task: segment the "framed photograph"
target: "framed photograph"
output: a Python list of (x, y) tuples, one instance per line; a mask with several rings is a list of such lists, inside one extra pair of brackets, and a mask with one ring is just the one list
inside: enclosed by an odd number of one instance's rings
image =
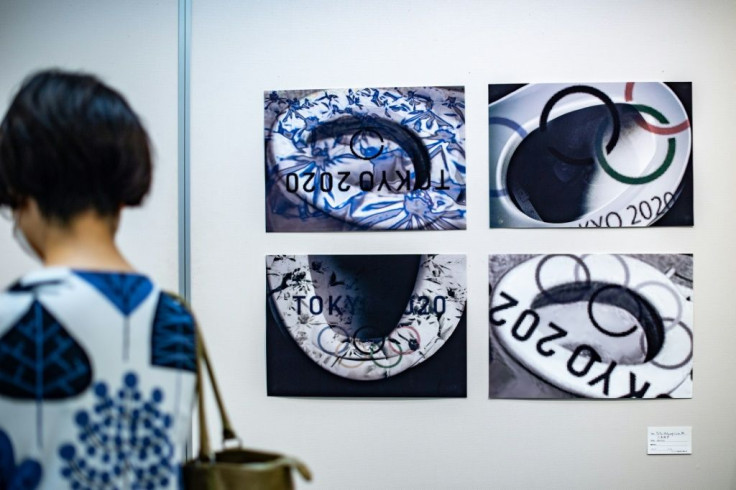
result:
[(581, 255), (491, 255), (489, 261), (489, 282), (490, 364), (489, 393), (491, 398), (690, 398), (692, 394), (693, 320), (693, 258), (689, 255)]
[(692, 111), (691, 83), (627, 82), (623, 83), (548, 83), (489, 85), (490, 226), (508, 228), (578, 227), (583, 228), (659, 226), (693, 226)]
[(266, 227), (269, 232), (332, 231), (454, 230), (466, 228), (465, 151), (465, 114), (464, 91), (463, 87), (405, 87), (387, 88), (332, 89), (265, 92), (264, 99), (264, 123), (266, 198)]
[(266, 258), (267, 308), (267, 378), (269, 395), (307, 396), (462, 397), (466, 396), (466, 282), (465, 257), (460, 255), (271, 255)]

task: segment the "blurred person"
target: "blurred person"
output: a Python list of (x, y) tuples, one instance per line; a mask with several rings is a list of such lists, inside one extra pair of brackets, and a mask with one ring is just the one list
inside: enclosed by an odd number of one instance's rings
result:
[(178, 488), (179, 469), (189, 428), (195, 381), (195, 326), (190, 312), (143, 273), (136, 271), (119, 250), (114, 240), (123, 207), (140, 205), (151, 187), (152, 165), (149, 138), (139, 119), (122, 95), (93, 76), (53, 70), (40, 72), (27, 79), (13, 99), (0, 127), (0, 208), (14, 224), (14, 234), (21, 247), (41, 261), (44, 267), (22, 277), (0, 295), (0, 487), (29, 489)]

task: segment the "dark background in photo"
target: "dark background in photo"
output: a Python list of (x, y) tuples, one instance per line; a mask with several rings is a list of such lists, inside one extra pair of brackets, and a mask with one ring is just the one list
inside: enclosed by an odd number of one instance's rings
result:
[(465, 311), (450, 338), (429, 358), (417, 365), (389, 378), (378, 380), (359, 381), (341, 377), (322, 368), (304, 353), (274, 315), (270, 301), (267, 299), (266, 311), (267, 329), (267, 383), (269, 396), (314, 396), (337, 397), (466, 397), (466, 313)]

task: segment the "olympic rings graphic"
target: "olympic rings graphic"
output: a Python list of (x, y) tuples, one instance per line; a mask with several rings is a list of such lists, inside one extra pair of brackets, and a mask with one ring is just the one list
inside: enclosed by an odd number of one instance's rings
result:
[[(340, 356), (335, 355), (337, 358), (337, 363), (341, 366), (347, 369), (354, 369), (359, 367), (363, 365), (365, 361), (365, 359), (358, 359), (355, 363), (351, 365), (347, 364), (344, 362), (347, 358), (345, 354), (341, 355), (338, 355)], [(354, 359), (349, 359), (352, 360)]]
[[(641, 318), (643, 311), (643, 304), (644, 298), (636, 294), (641, 288), (652, 286), (659, 286), (668, 290), (675, 299), (677, 307), (676, 323), (682, 319), (683, 307), (676, 292), (663, 283), (656, 281), (647, 281), (640, 284), (632, 290), (628, 288), (631, 275), (629, 268), (623, 258), (617, 255), (613, 255), (622, 266), (624, 273), (624, 279), (622, 283), (605, 285), (594, 292), (588, 300), (587, 310), (589, 318), (594, 327), (606, 335), (614, 337), (624, 337), (634, 333), (637, 328), (636, 324), (622, 332), (613, 332), (603, 327), (596, 318), (593, 307), (600, 294), (611, 289), (621, 289), (634, 299), (637, 308), (637, 312), (631, 311), (629, 312), (637, 318)], [(575, 262), (574, 270), (575, 282), (581, 282), (580, 273), (581, 268), (585, 274), (585, 284), (591, 285), (591, 272), (584, 260), (588, 254), (579, 257), (571, 254), (545, 255), (539, 262), (535, 270), (535, 279), (536, 285), (542, 295), (546, 297), (552, 302), (559, 303), (561, 298), (557, 298), (544, 287), (541, 282), (541, 272), (546, 262), (555, 257), (568, 257)], [(583, 299), (586, 293), (582, 288), (579, 299)], [(570, 297), (565, 297), (565, 302), (570, 302)]]
[(600, 288), (592, 294), (588, 302), (587, 309), (588, 315), (591, 322), (595, 328), (606, 335), (613, 337), (624, 337), (634, 333), (637, 329), (637, 325), (633, 325), (631, 328), (621, 332), (613, 332), (604, 328), (597, 321), (593, 312), (593, 306), (597, 297), (604, 291), (614, 289), (618, 289), (622, 290), (631, 296), (635, 301), (639, 309), (638, 315), (637, 313), (635, 318), (641, 318), (642, 306), (642, 299), (634, 295), (634, 294), (631, 290), (624, 286), (615, 284), (610, 284)]
[[(371, 354), (370, 358), (373, 363), (378, 366), (384, 369), (388, 369), (392, 368), (396, 366), (400, 363), (403, 358), (403, 352), (400, 352), (398, 356), (397, 355), (397, 360), (392, 364), (387, 365), (383, 365), (377, 362), (373, 355), (376, 352), (381, 349), (379, 349), (375, 351), (373, 351), (373, 344), (371, 347)], [(400, 345), (399, 344), (399, 349), (401, 349)]]
[(545, 289), (541, 282), (541, 269), (547, 261), (556, 257), (566, 257), (571, 259), (576, 262), (575, 275), (575, 280), (578, 281), (578, 277), (577, 272), (579, 267), (582, 268), (585, 273), (585, 284), (591, 284), (591, 273), (588, 267), (582, 259), (582, 258), (572, 254), (554, 254), (552, 255), (547, 255), (542, 258), (536, 268), (535, 273), (535, 281), (538, 289), (546, 298), (553, 302), (558, 303), (560, 302), (555, 296)]
[[(668, 127), (656, 126), (649, 123), (642, 119), (637, 119), (636, 122), (639, 126), (648, 131), (660, 135), (672, 135), (681, 132), (690, 127), (689, 120), (686, 119), (676, 125)], [(634, 82), (627, 82), (625, 88), (625, 101), (630, 103), (633, 99)]]
[[(326, 325), (319, 333), (317, 337), (317, 343), (321, 350), (325, 353), (339, 358), (339, 363), (344, 366), (351, 369), (357, 367), (367, 359), (358, 359), (355, 365), (346, 365), (343, 361), (349, 358), (345, 355), (351, 343), (359, 353), (369, 357), (375, 364), (375, 354), (383, 349), (387, 339), (389, 340), (388, 345), (400, 358), (404, 355), (412, 353), (419, 349), (421, 345), (420, 335), (416, 328), (409, 325), (403, 325), (398, 327), (394, 333), (402, 328), (410, 330), (414, 333), (414, 338), (410, 339), (415, 342), (416, 346), (412, 347), (409, 340), (411, 350), (404, 352), (399, 342), (387, 337), (381, 337), (380, 345), (370, 341), (366, 341), (369, 345), (369, 351), (363, 350), (359, 345), (360, 340), (357, 333), (366, 329), (373, 330), (372, 327), (366, 326), (362, 327), (351, 337), (344, 328), (336, 325)], [(332, 330), (340, 330), (345, 338), (336, 347), (334, 353), (325, 349), (322, 343), (322, 335), (327, 329)], [(398, 350), (391, 344), (396, 343)], [(386, 355), (386, 358), (395, 357)], [(397, 364), (393, 364), (387, 367), (392, 367)]]
[[(647, 304), (646, 297), (638, 294), (641, 289), (653, 286), (658, 286), (666, 289), (674, 297), (677, 310), (676, 316), (673, 320), (673, 324), (680, 323), (683, 315), (683, 306), (676, 291), (667, 285), (659, 281), (646, 281), (639, 284), (634, 288), (630, 289), (631, 273), (628, 266), (621, 256), (613, 255), (623, 267), (624, 275), (623, 282), (618, 284), (609, 284), (599, 288), (589, 297), (587, 304), (587, 312), (590, 321), (595, 328), (605, 335), (613, 337), (627, 337), (636, 331), (638, 327), (634, 325), (623, 331), (618, 332), (609, 330), (602, 325), (595, 316), (594, 305), (601, 294), (613, 289), (621, 289), (633, 299), (637, 309), (626, 308), (634, 317), (640, 320), (646, 318), (645, 311)], [(538, 263), (535, 270), (535, 282), (540, 292), (554, 302), (560, 302), (546, 289), (541, 285), (541, 270), (546, 262), (554, 256), (545, 256)], [(581, 282), (580, 270), (585, 263), (584, 259), (589, 255), (583, 255), (577, 260), (572, 257), (575, 262), (574, 270), (575, 282)], [(641, 324), (648, 339), (655, 339), (662, 335), (647, 328), (647, 324)], [(585, 280), (587, 284), (591, 285), (591, 271), (585, 267)], [(583, 299), (588, 293), (582, 288), (579, 299)], [(566, 297), (564, 302), (571, 302), (570, 298)]]
[[(676, 364), (670, 365), (662, 364), (653, 360), (650, 361), (651, 364), (662, 369), (671, 370), (679, 369), (684, 366), (689, 362), (690, 362), (693, 356), (693, 346), (694, 346), (692, 330), (687, 325), (681, 321), (671, 324), (670, 330), (679, 325), (684, 329), (690, 340), (690, 351), (684, 360)], [(640, 348), (644, 349), (643, 341), (644, 337), (642, 336), (640, 340)], [(667, 318), (663, 318), (663, 320), (675, 320), (668, 316)]]
[[(661, 165), (651, 173), (647, 175), (639, 177), (634, 177), (623, 175), (612, 168), (606, 159), (601, 145), (606, 125), (602, 123), (597, 132), (595, 145), (597, 158), (599, 163), (606, 173), (614, 179), (624, 184), (637, 185), (645, 184), (654, 181), (665, 173), (670, 166), (674, 159), (676, 148), (675, 138), (668, 138), (668, 148), (667, 153)], [(652, 115), (658, 120), (663, 123), (668, 123), (666, 117), (651, 107), (638, 104), (634, 104), (633, 107), (642, 112)]]
[[(601, 100), (607, 108), (611, 116), (613, 124), (613, 131), (606, 146), (606, 152), (610, 153), (616, 145), (619, 138), (621, 126), (619, 113), (614, 103), (609, 96), (602, 91), (593, 87), (582, 85), (577, 85), (566, 88), (554, 94), (546, 103), (540, 115), (540, 119), (539, 128), (541, 132), (546, 131), (548, 119), (551, 111), (554, 105), (566, 96), (577, 93), (583, 93), (591, 95)], [(550, 145), (548, 149), (556, 158), (570, 164), (580, 165), (591, 164), (595, 163), (593, 157), (578, 158), (566, 156)]]
[(671, 293), (677, 305), (677, 314), (673, 321), (673, 325), (681, 322), (683, 314), (683, 306), (680, 300), (680, 294), (673, 288), (665, 283), (657, 281), (646, 281), (636, 285), (633, 289), (638, 292), (645, 287), (652, 286), (658, 286), (666, 290)]
[[(374, 351), (367, 352), (363, 350), (358, 346), (358, 342), (364, 342), (359, 339), (358, 333), (364, 330), (375, 331), (374, 327), (367, 326), (363, 326), (354, 332), (352, 343), (356, 350), (361, 353), (365, 355), (372, 356)], [(382, 350), (384, 346), (386, 341), (386, 337), (381, 336), (381, 340), (380, 347), (376, 350)], [(368, 340), (367, 342), (370, 344), (371, 348), (375, 343)]]
[(332, 352), (326, 350), (322, 344), (321, 338), (323, 333), (328, 329), (337, 329), (341, 330), (344, 336), (348, 341), (343, 341), (345, 350), (339, 353), (337, 352), (334, 353), (336, 355), (342, 355), (349, 348), (349, 336), (346, 330), (340, 326), (334, 325), (327, 325), (320, 331), (317, 337), (317, 343), (321, 350), (327, 354), (332, 355)]
[[(491, 340), (516, 363), (547, 383), (580, 396), (611, 398), (627, 395), (636, 387), (650, 385), (648, 390), (641, 391), (643, 397), (653, 397), (663, 392), (679, 398), (690, 396), (689, 386), (678, 388), (690, 373), (693, 356), (692, 304), (664, 272), (672, 265), (669, 256), (636, 257), (589, 254), (578, 256), (588, 269), (570, 257), (542, 262), (547, 256), (500, 256), (490, 267), (490, 303), (492, 318), (490, 325)], [(570, 362), (583, 362), (583, 357), (590, 364), (588, 376), (582, 378), (570, 369)], [(564, 300), (570, 307), (541, 300), (544, 292)], [(562, 342), (550, 355), (543, 345)], [(578, 300), (577, 290), (584, 290), (584, 299)], [(602, 391), (601, 379), (608, 383)], [(634, 385), (629, 372), (637, 377)], [(496, 271), (494, 264), (503, 265)], [(614, 372), (615, 365), (621, 368)]]
[[(337, 291), (317, 289), (323, 284), (317, 280), (329, 276), (328, 267), (321, 263), (316, 270), (307, 255), (268, 256), (267, 261), (267, 279), (275, 311), (300, 349), (316, 364), (337, 376), (360, 381), (383, 379), (419, 365), (440, 349), (459, 325), (465, 304), (465, 260), (464, 256), (439, 254), (420, 256), (420, 263), (413, 289), (415, 295), (426, 295), (430, 298), (448, 294), (448, 290), (457, 290), (458, 294), (446, 297), (445, 313), (439, 316), (432, 312), (407, 314), (404, 308), (390, 332), (373, 325), (368, 329), (368, 322), (357, 324), (354, 318), (345, 318), (346, 323), (331, 320), (327, 314), (304, 311), (306, 302), (294, 298), (326, 297)], [(381, 365), (391, 366), (399, 355), (403, 360), (388, 372), (375, 368), (371, 358)], [(300, 273), (299, 280), (294, 279), (296, 272)], [(272, 293), (286, 290), (284, 294)]]
[[(624, 259), (618, 254), (610, 254), (622, 265), (624, 272), (624, 280), (620, 284), (624, 286), (628, 286), (630, 281), (630, 276), (631, 274), (628, 266)], [(576, 263), (574, 272), (575, 276), (575, 281), (580, 283), (579, 274), (580, 266)], [(579, 259), (584, 260), (592, 254), (581, 254)], [(587, 282), (590, 283), (589, 279)]]
[[(488, 111), (490, 183), (490, 226), (494, 228), (521, 227), (525, 228), (650, 226), (668, 213), (672, 224), (692, 222), (691, 197), (692, 140), (690, 110), (690, 85), (681, 83), (602, 83), (583, 84), (555, 83), (529, 84), (502, 98), (491, 98)], [(542, 161), (535, 161), (531, 155), (547, 155), (548, 163), (580, 164), (580, 168), (554, 166), (549, 171), (550, 186), (559, 186), (560, 192), (574, 181), (576, 194), (568, 196), (570, 207), (553, 214), (557, 205), (551, 188), (537, 182), (532, 171)], [(649, 214), (652, 203), (662, 212)], [(677, 199), (682, 188), (682, 199)]]
[[(409, 341), (408, 342), (411, 350), (405, 352), (408, 354), (416, 351), (420, 348), (421, 344), (421, 339), (418, 331), (414, 327), (407, 325), (400, 325), (393, 333), (397, 333), (399, 329), (404, 328), (412, 331), (415, 337)], [(388, 346), (392, 350), (399, 355), (403, 355), (404, 353), (401, 349), (399, 341), (395, 341), (391, 338), (389, 338)], [(392, 345), (394, 342), (398, 344), (400, 349), (398, 352)], [(413, 340), (416, 344), (415, 346), (411, 346), (411, 340)]]
[(511, 119), (498, 117), (489, 117), (489, 125), (494, 124), (502, 125), (511, 129), (519, 135), (522, 139), (527, 137), (528, 135), (527, 131), (520, 125)]

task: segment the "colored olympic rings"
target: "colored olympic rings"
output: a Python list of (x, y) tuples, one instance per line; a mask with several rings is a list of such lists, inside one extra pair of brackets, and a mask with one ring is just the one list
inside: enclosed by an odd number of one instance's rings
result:
[[(612, 168), (606, 159), (602, 146), (603, 135), (606, 127), (605, 122), (601, 124), (598, 130), (595, 143), (596, 155), (599, 163), (606, 173), (614, 179), (624, 184), (637, 185), (645, 184), (654, 181), (665, 173), (673, 161), (675, 155), (676, 145), (675, 138), (668, 138), (668, 148), (667, 153), (661, 165), (651, 173), (647, 175), (639, 177), (634, 177), (623, 175)], [(651, 107), (638, 104), (631, 105), (641, 112), (651, 115), (663, 123), (668, 123), (666, 117)]]
[[(354, 332), (352, 343), (356, 350), (362, 354), (372, 356), (374, 352), (372, 348), (374, 346), (374, 342), (370, 341), (363, 341), (359, 338), (358, 333), (366, 329), (368, 332), (375, 331), (374, 327), (367, 326), (363, 326)], [(371, 349), (369, 352), (363, 350), (358, 346), (358, 342), (367, 343), (370, 345), (369, 349)], [(382, 350), (384, 346), (386, 341), (386, 337), (381, 336), (380, 347), (378, 347), (377, 351)]]
[[(601, 100), (607, 108), (611, 116), (613, 124), (613, 131), (606, 146), (606, 152), (610, 153), (617, 144), (620, 133), (621, 126), (619, 113), (614, 103), (609, 96), (600, 90), (589, 86), (580, 85), (566, 88), (554, 94), (546, 103), (540, 115), (540, 119), (539, 128), (541, 132), (546, 131), (548, 119), (553, 106), (560, 100), (566, 96), (577, 93), (583, 93), (591, 95)], [(594, 160), (593, 157), (578, 158), (566, 156), (550, 145), (548, 149), (554, 156), (560, 160), (570, 164), (580, 165), (593, 164)]]
[[(348, 357), (344, 354), (340, 355), (334, 354), (337, 360), (337, 364), (347, 369), (354, 369), (359, 367), (363, 365), (365, 361), (364, 359), (360, 359), (356, 360)], [(355, 363), (351, 365), (345, 363), (346, 358), (348, 360), (355, 360)]]
[[(384, 369), (388, 369), (392, 368), (396, 366), (402, 361), (403, 357), (403, 353), (401, 351), (397, 357), (397, 359), (394, 363), (386, 365), (383, 365), (377, 362), (377, 361), (373, 356), (374, 353), (379, 351), (377, 350), (373, 351), (373, 344), (371, 347), (371, 354), (370, 358), (371, 360), (375, 365)], [(400, 345), (399, 344), (399, 349), (401, 349)]]
[[(657, 126), (651, 124), (642, 119), (637, 119), (636, 122), (639, 126), (648, 131), (660, 135), (672, 135), (681, 132), (690, 127), (690, 124), (688, 118), (676, 125), (667, 127)], [(630, 103), (633, 99), (633, 94), (634, 82), (627, 82), (625, 88), (625, 101)]]
[(324, 347), (321, 340), (322, 334), (328, 329), (337, 329), (341, 330), (346, 340), (342, 342), (344, 344), (345, 350), (339, 353), (337, 352), (334, 353), (336, 355), (340, 355), (344, 353), (349, 347), (350, 342), (348, 333), (345, 329), (339, 326), (333, 325), (327, 325), (320, 331), (317, 337), (317, 341), (318, 345), (322, 351), (328, 354), (332, 355), (333, 353), (327, 350)]
[[(412, 331), (415, 337), (416, 346), (405, 352), (401, 347), (400, 342), (389, 339), (388, 345), (398, 356), (386, 356), (386, 359), (393, 357), (397, 357), (396, 361), (390, 364), (384, 365), (380, 364), (376, 359), (375, 354), (383, 350), (387, 337), (381, 337), (380, 344), (369, 340), (364, 342), (369, 344), (368, 351), (363, 350), (359, 345), (361, 341), (358, 336), (358, 332), (368, 329), (369, 331), (373, 327), (366, 326), (362, 327), (351, 337), (344, 328), (334, 325), (329, 325), (322, 328), (317, 337), (317, 342), (321, 350), (327, 354), (338, 358), (338, 363), (345, 368), (352, 369), (356, 368), (363, 364), (368, 359), (356, 359), (346, 356), (350, 343), (361, 354), (368, 356), (373, 363), (382, 368), (387, 369), (397, 366), (405, 354), (409, 354), (419, 349), (421, 344), (419, 332), (413, 327), (408, 325), (402, 325), (396, 329), (404, 328)], [(332, 330), (340, 330), (344, 336), (344, 340), (337, 344), (334, 352), (327, 351), (322, 343), (322, 336), (327, 329)], [(355, 361), (355, 364), (346, 364), (345, 360)]]
[[(410, 350), (405, 353), (407, 354), (412, 353), (419, 349), (421, 345), (421, 339), (418, 331), (414, 327), (407, 325), (401, 325), (393, 332), (396, 333), (399, 329), (403, 328), (411, 330), (414, 334), (415, 338), (413, 339), (416, 343), (416, 346), (412, 347), (410, 340), (409, 343)], [(404, 354), (399, 342), (389, 338), (388, 347), (396, 353), (400, 355)], [(398, 352), (392, 345), (394, 342), (398, 345), (400, 350)]]
[[(335, 320), (324, 312), (327, 308), (312, 308), (311, 301), (305, 303), (304, 298), (327, 297), (337, 292), (318, 289), (322, 283), (315, 280), (324, 277), (326, 270), (313, 264), (309, 256), (299, 255), (270, 256), (267, 260), (267, 279), (273, 301), (272, 307), (291, 337), (302, 351), (316, 364), (337, 376), (362, 381), (383, 379), (419, 365), (440, 349), (460, 323), (465, 304), (465, 260), (463, 256), (441, 255), (420, 256), (419, 268), (413, 287), (413, 296), (444, 297), (446, 311), (439, 316), (434, 312), (415, 312), (411, 300), (410, 314), (404, 308), (390, 333), (371, 328), (350, 318)], [(392, 366), (399, 355), (403, 360), (389, 371), (375, 368), (371, 358), (383, 365)], [(445, 297), (450, 286), (459, 292), (452, 297)]]

